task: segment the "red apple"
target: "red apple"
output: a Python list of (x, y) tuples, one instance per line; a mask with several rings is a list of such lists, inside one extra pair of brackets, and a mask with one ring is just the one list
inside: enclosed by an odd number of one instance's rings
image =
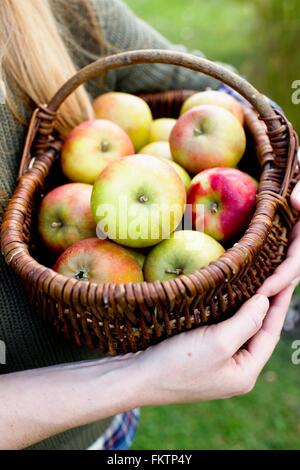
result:
[(234, 97), (226, 93), (214, 90), (207, 90), (200, 92), (196, 93), (189, 97), (184, 103), (181, 109), (180, 114), (181, 115), (193, 108), (202, 105), (213, 105), (221, 107), (226, 109), (231, 112), (237, 117), (242, 125), (244, 121), (244, 114), (242, 106)]
[(101, 240), (97, 238), (89, 238), (76, 243), (67, 249), (58, 259), (53, 269), (63, 275), (80, 280), (101, 283), (123, 283), (132, 282), (136, 283), (143, 282), (143, 274), (139, 263), (135, 259), (125, 248), (107, 240)]
[(91, 195), (93, 187), (91, 185), (80, 183), (69, 183), (56, 188), (47, 194), (42, 201), (39, 211), (38, 218), (38, 229), (40, 237), (46, 246), (54, 253), (60, 253), (73, 244), (85, 238), (95, 236), (96, 232), (96, 225), (93, 218), (90, 206)]
[(137, 96), (128, 93), (118, 92), (110, 92), (99, 96), (93, 103), (95, 114), (97, 118), (106, 119), (113, 121), (121, 127), (130, 136), (136, 151), (137, 151), (148, 143), (149, 139), (150, 127), (153, 119), (150, 108), (144, 100)]
[(193, 227), (200, 230), (204, 227), (204, 232), (219, 241), (227, 241), (235, 238), (246, 227), (249, 222), (255, 206), (257, 187), (252, 177), (244, 173), (237, 169), (221, 168), (214, 168), (203, 171), (193, 178), (188, 195), (187, 203), (192, 205), (192, 209)]
[(203, 105), (192, 109), (183, 114), (178, 120), (170, 136), (170, 142), (171, 152), (174, 160), (186, 169), (190, 174), (196, 174), (205, 169), (216, 167), (233, 167), (237, 165), (244, 153), (246, 145), (246, 138), (244, 130), (237, 118), (230, 112), (217, 106), (207, 105)]
[(63, 145), (61, 159), (62, 168), (65, 175), (69, 180), (92, 184), (107, 164), (122, 157), (133, 153), (134, 149), (133, 145), (128, 135), (116, 124), (110, 121), (102, 119), (97, 119), (83, 122), (72, 130)]

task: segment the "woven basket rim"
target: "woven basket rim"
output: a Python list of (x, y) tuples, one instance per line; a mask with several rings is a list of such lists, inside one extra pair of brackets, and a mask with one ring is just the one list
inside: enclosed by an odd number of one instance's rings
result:
[[(298, 144), (296, 134), (284, 116), (273, 109), (266, 98), (262, 95), (246, 80), (218, 64), (194, 55), (175, 51), (159, 50), (140, 50), (121, 53), (101, 58), (80, 70), (61, 87), (48, 104), (39, 106), (33, 114), (23, 151), (21, 163), (30, 157), (30, 151), (34, 142), (36, 160), (31, 168), (21, 177), (4, 217), (1, 230), (2, 234), (1, 246), (7, 262), (16, 270), (25, 282), (35, 282), (37, 286), (55, 298), (67, 297), (71, 303), (73, 298), (84, 305), (93, 305), (100, 295), (104, 302), (119, 300), (125, 291), (129, 303), (139, 304), (151, 303), (155, 295), (161, 302), (173, 300), (179, 295), (192, 296), (217, 287), (227, 279), (231, 280), (243, 271), (243, 265), (259, 253), (271, 229), (277, 208), (280, 206), (288, 227), (292, 226), (295, 218), (287, 202), (287, 198), (296, 164), (295, 148)], [(53, 136), (54, 122), (58, 109), (65, 99), (79, 86), (103, 72), (113, 69), (141, 63), (157, 63), (181, 66), (209, 75), (232, 87), (251, 103), (260, 116), (256, 116), (257, 129), (252, 135), (257, 144), (264, 134), (264, 143), (259, 150), (263, 162), (255, 211), (248, 227), (236, 245), (226, 251), (217, 261), (189, 275), (182, 275), (172, 280), (121, 284), (84, 282), (66, 277), (41, 264), (31, 256), (24, 240), (21, 221), (24, 223), (29, 203), (34, 197), (34, 193), (38, 186), (42, 186), (51, 164), (50, 140)], [(245, 109), (245, 115), (253, 118), (253, 111)]]
[[(208, 266), (197, 270), (189, 275), (181, 275), (172, 280), (135, 283), (122, 283), (124, 284), (84, 282), (86, 294), (85, 299), (82, 303), (83, 306), (93, 306), (94, 302), (91, 304), (86, 300), (92, 296), (87, 294), (91, 291), (95, 292), (94, 298), (98, 297), (97, 292), (101, 291), (102, 295), (110, 297), (108, 293), (113, 286), (114, 295), (122, 295), (128, 287), (135, 291), (143, 290), (147, 285), (148, 291), (148, 297), (143, 291), (144, 303), (151, 303), (151, 288), (154, 287), (156, 292), (160, 290), (163, 298), (168, 290), (168, 300), (172, 300), (169, 293), (173, 292), (173, 301), (176, 297), (176, 291), (186, 296), (199, 294), (199, 291), (193, 293), (193, 279), (198, 281), (198, 286), (200, 278), (205, 284), (207, 289), (216, 287), (218, 279), (216, 272), (225, 277), (225, 281), (234, 279), (235, 275), (239, 274), (242, 266), (251, 258), (255, 257), (261, 249), (269, 233), (276, 210), (278, 201), (274, 200), (266, 193), (261, 196), (256, 203), (255, 211), (247, 228), (235, 245), (224, 252), (219, 259), (213, 262)], [(11, 243), (17, 243), (18, 247), (9, 249), (9, 242), (5, 248), (5, 254), (8, 264), (18, 263), (18, 272), (22, 273), (23, 268), (32, 265), (30, 272), (26, 274), (27, 282), (30, 282), (31, 274), (39, 272), (38, 276), (33, 280), (41, 289), (46, 282), (48, 294), (55, 299), (68, 298), (67, 292), (72, 292), (68, 302), (72, 302), (74, 296), (78, 303), (77, 291), (80, 299), (82, 295), (83, 285), (82, 281), (67, 277), (42, 264), (31, 256), (26, 245), (20, 238)], [(247, 238), (249, 231), (259, 225), (260, 229), (260, 237), (254, 248)], [(269, 219), (271, 223), (262, 225), (256, 220), (267, 203), (270, 208)], [(29, 178), (35, 178), (34, 170), (30, 170), (27, 174), (20, 179), (20, 185)], [(50, 292), (51, 285), (57, 281), (61, 284), (59, 291)], [(245, 117), (256, 114), (251, 110), (244, 109)], [(264, 170), (260, 176), (258, 193), (265, 174)], [(236, 256), (240, 260), (234, 269), (234, 261)], [(34, 200), (34, 192), (31, 193), (30, 200)], [(258, 136), (251, 134), (255, 141)], [(261, 132), (263, 132), (263, 123), (261, 122)], [(28, 196), (25, 189), (24, 198)], [(260, 118), (256, 117), (258, 123)]]

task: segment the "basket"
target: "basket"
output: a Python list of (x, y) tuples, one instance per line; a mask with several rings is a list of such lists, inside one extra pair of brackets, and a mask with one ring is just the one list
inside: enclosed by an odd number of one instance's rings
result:
[[(249, 298), (254, 294), (264, 281), (285, 258), (289, 232), (296, 221), (296, 216), (289, 204), (289, 196), (298, 176), (297, 156), (298, 144), (297, 137), (290, 124), (282, 114), (273, 110), (264, 96), (242, 78), (213, 62), (184, 53), (155, 50), (144, 50), (117, 54), (99, 60), (82, 69), (61, 87), (48, 105), (41, 105), (33, 113), (20, 165), (18, 184), (6, 211), (2, 226), (2, 251), (8, 264), (22, 280), (31, 303), (60, 333), (80, 346), (99, 349), (102, 353), (117, 354), (141, 350), (170, 336), (205, 324), (218, 322), (233, 314)], [(162, 63), (183, 66), (212, 76), (235, 89), (252, 104), (253, 109), (245, 108), (245, 123), (250, 143), (248, 151), (248, 165), (258, 170), (260, 180), (255, 212), (249, 225), (243, 236), (216, 261), (190, 275), (163, 282), (116, 284), (97, 284), (68, 278), (53, 271), (37, 243), (35, 233), (35, 214), (42, 195), (58, 181), (57, 164), (61, 143), (58, 136), (53, 132), (56, 115), (62, 102), (80, 85), (99, 74), (114, 68), (141, 63)], [(154, 116), (177, 116), (182, 102), (193, 91), (167, 91), (169, 92), (143, 95), (152, 109)]]

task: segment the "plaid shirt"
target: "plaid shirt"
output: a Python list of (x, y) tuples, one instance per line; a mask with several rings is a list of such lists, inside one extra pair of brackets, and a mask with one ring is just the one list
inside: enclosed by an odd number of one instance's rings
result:
[[(251, 106), (249, 102), (242, 96), (232, 88), (229, 86), (225, 84), (221, 84), (218, 89), (218, 91), (224, 92), (232, 96), (242, 103), (243, 104), (249, 107), (250, 106)], [(265, 97), (269, 102), (270, 105), (275, 109), (282, 111), (281, 107), (275, 102), (266, 96)]]
[(125, 450), (129, 449), (132, 444), (135, 435), (139, 420), (140, 416), (140, 409), (135, 409), (130, 411), (117, 415), (113, 420), (111, 425), (104, 433), (88, 450)]

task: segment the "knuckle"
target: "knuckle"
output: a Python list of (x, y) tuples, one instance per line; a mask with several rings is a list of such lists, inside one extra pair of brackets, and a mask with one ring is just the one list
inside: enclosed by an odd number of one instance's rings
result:
[(237, 395), (245, 395), (251, 392), (254, 388), (256, 384), (256, 377), (248, 376), (242, 380), (240, 381), (237, 392)]
[(258, 331), (262, 326), (263, 322), (263, 319), (261, 315), (257, 312), (253, 312), (250, 317), (250, 320), (252, 324), (253, 328), (254, 331)]
[(214, 350), (215, 354), (220, 357), (225, 358), (226, 358), (232, 355), (231, 354), (230, 345), (223, 339), (219, 337), (217, 337), (215, 341)]

